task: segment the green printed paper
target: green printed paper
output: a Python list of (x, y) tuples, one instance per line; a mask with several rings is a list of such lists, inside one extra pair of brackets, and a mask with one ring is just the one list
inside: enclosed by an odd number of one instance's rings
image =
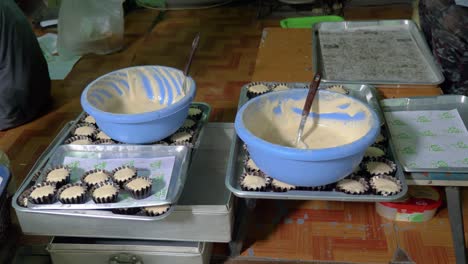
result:
[(411, 168), (437, 168), (460, 167), (468, 167), (468, 132), (457, 110), (452, 110), (422, 111), (405, 111), (385, 112), (385, 116), (400, 162), (405, 166)]

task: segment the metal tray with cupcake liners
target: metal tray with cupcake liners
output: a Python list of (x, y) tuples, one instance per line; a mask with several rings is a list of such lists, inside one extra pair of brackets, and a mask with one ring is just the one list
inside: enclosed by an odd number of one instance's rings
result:
[[(168, 212), (158, 216), (130, 215), (115, 214), (110, 210), (36, 210), (21, 206), (17, 199), (29, 185), (27, 185), (34, 176), (34, 172), (46, 162), (47, 153), (43, 154), (31, 171), (27, 179), (19, 189), (12, 201), (12, 205), (16, 212), (23, 233), (28, 234), (53, 236), (140, 239), (148, 240), (195, 241), (217, 242), (226, 243), (231, 241), (234, 209), (233, 204), (234, 200), (231, 194), (224, 185), (224, 177), (228, 162), (229, 145), (224, 143), (232, 140), (234, 128), (232, 123), (207, 123), (205, 129), (206, 136), (200, 139), (201, 143), (197, 151), (193, 153), (186, 183), (181, 195), (176, 204), (172, 205)], [(64, 141), (58, 136), (54, 142), (58, 143)], [(65, 131), (73, 124), (66, 124)]]
[[(137, 200), (131, 197), (130, 192), (121, 188), (116, 202), (102, 203), (96, 203), (91, 199), (91, 192), (88, 190), (88, 198), (86, 202), (81, 204), (63, 204), (57, 201), (51, 204), (40, 204), (28, 203), (28, 207), (34, 209), (59, 209), (64, 210), (87, 209), (108, 209), (134, 207), (142, 207), (171, 204), (176, 202), (182, 191), (185, 181), (188, 169), (191, 153), (186, 146), (132, 145), (121, 144), (119, 145), (63, 145), (58, 148), (50, 158), (44, 168), (46, 169), (65, 165), (65, 158), (81, 158), (96, 161), (93, 163), (114, 159), (120, 159), (124, 161), (147, 160), (154, 158), (167, 157), (175, 157), (175, 160), (170, 181), (167, 185), (167, 196), (156, 196), (157, 193), (162, 190), (161, 180), (158, 181), (154, 176), (156, 171), (151, 168), (149, 163), (145, 166), (137, 166), (138, 176), (149, 176), (153, 181), (151, 193), (147, 198)], [(72, 171), (70, 183), (74, 183), (79, 182), (81, 176), (86, 171), (82, 168), (78, 167)], [(43, 172), (38, 180), (41, 181), (45, 176)]]
[[(325, 187), (321, 190), (310, 190), (306, 188), (299, 190), (290, 190), (285, 192), (265, 191), (247, 191), (242, 189), (240, 185), (240, 178), (244, 170), (244, 162), (247, 152), (243, 147), (243, 141), (235, 134), (231, 145), (230, 158), (225, 183), (227, 187), (234, 195), (242, 198), (261, 199), (305, 200), (319, 200), (342, 201), (369, 202), (393, 201), (402, 198), (406, 193), (408, 189), (402, 168), (395, 158), (394, 152), (390, 145), (387, 146), (387, 154), (391, 160), (396, 162), (397, 168), (395, 176), (400, 182), (402, 189), (398, 194), (386, 196), (373, 194), (347, 194), (343, 192), (334, 190), (333, 188)], [(349, 91), (349, 95), (366, 103), (376, 111), (381, 121), (383, 133), (386, 133), (384, 120), (375, 89), (371, 85), (348, 84), (335, 83), (332, 85), (343, 85), (344, 88)], [(289, 83), (263, 82), (262, 84), (272, 87), (282, 84), (292, 89), (301, 89), (308, 88), (309, 83)], [(239, 100), (239, 108), (250, 99), (247, 96), (247, 89), (252, 84), (248, 84), (242, 87)], [(331, 84), (321, 84), (319, 89), (326, 89)]]
[[(69, 211), (73, 215), (82, 215), (91, 217), (121, 219), (150, 220), (159, 220), (169, 215), (172, 211), (174, 206), (169, 209), (169, 211), (159, 216), (152, 217), (141, 215), (126, 215), (114, 214), (110, 211), (90, 210), (71, 208), (67, 208), (71, 210), (62, 210), (66, 208), (61, 207), (60, 210), (38, 210), (43, 205), (37, 205), (36, 209), (30, 208), (25, 208), (19, 205), (15, 202), (23, 192), (35, 184), (41, 182), (41, 171), (46, 169), (48, 162), (61, 146), (68, 146), (63, 144), (66, 140), (72, 136), (72, 131), (80, 122), (86, 114), (83, 111), (76, 119), (65, 124), (65, 125), (37, 160), (23, 182), (14, 195), (13, 204), (17, 210), (25, 211), (31, 211), (35, 212), (40, 211), (44, 213)], [(203, 137), (205, 127), (208, 122), (211, 111), (211, 107), (207, 104), (202, 102), (193, 102), (190, 107), (196, 107), (202, 110), (202, 114), (198, 124), (194, 135), (192, 149), (188, 153), (188, 160), (187, 168), (183, 171), (186, 175), (192, 157), (194, 156)], [(161, 149), (176, 149), (182, 146), (170, 146), (144, 145), (147, 146), (161, 147)], [(122, 205), (105, 208), (119, 208), (130, 207), (127, 205)], [(106, 147), (111, 145), (87, 145), (95, 147)], [(85, 145), (67, 145), (80, 148)], [(171, 202), (159, 202), (154, 204), (168, 204)], [(124, 144), (113, 145), (123, 147), (130, 145)], [(176, 199), (172, 201), (174, 203), (178, 200)], [(131, 145), (134, 146), (144, 146), (142, 145)], [(80, 205), (72, 205), (77, 207)]]

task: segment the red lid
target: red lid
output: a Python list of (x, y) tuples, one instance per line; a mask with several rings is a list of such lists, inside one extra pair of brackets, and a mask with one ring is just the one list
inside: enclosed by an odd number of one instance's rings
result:
[(437, 208), (441, 206), (442, 202), (441, 193), (437, 188), (430, 186), (409, 186), (408, 192), (408, 196), (405, 201), (397, 202), (380, 202), (381, 205), (393, 208), (398, 209), (399, 212), (411, 213), (416, 212), (422, 212), (428, 210), (432, 210)]

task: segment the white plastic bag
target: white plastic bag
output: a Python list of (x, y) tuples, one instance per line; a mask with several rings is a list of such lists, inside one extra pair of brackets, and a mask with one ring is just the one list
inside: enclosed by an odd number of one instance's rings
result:
[(57, 46), (59, 54), (65, 56), (71, 56), (82, 55), (87, 53), (106, 54), (122, 49), (123, 43), (124, 21), (123, 16), (123, 0), (63, 0), (60, 7), (58, 25), (58, 41)]

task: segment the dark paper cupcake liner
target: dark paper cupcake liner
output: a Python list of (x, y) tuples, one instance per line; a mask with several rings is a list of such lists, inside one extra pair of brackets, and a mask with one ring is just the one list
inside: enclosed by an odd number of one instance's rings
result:
[(150, 211), (148, 207), (143, 208), (143, 213), (144, 211), (145, 215), (153, 217), (162, 215), (168, 212), (171, 207), (171, 205), (164, 205), (160, 206), (157, 207), (165, 207), (167, 206), (168, 207), (163, 209), (166, 209), (162, 211), (157, 213), (155, 212)]
[(385, 134), (381, 132), (380, 134), (382, 137), (382, 138), (379, 142), (378, 139), (379, 141), (378, 137), (375, 142), (374, 141), (373, 145), (378, 146), (386, 146), (387, 144), (387, 142), (388, 138), (384, 135)]
[[(117, 201), (117, 198), (119, 194), (119, 186), (114, 183), (109, 181), (107, 182), (102, 182), (95, 185), (90, 191), (92, 199), (95, 203), (113, 203)], [(111, 185), (115, 187), (116, 189), (116, 193), (112, 194), (111, 196), (103, 197), (95, 197), (94, 192), (98, 189), (107, 185)]]
[(385, 150), (378, 148), (383, 151), (383, 155), (381, 156), (367, 156), (365, 153), (364, 156), (363, 161), (367, 161), (372, 159), (375, 160), (379, 159), (384, 158), (386, 157), (386, 153)]
[[(57, 196), (59, 201), (63, 204), (81, 204), (86, 202), (87, 194), (87, 186), (81, 183), (75, 183), (71, 184), (67, 184), (61, 187), (57, 192)], [(61, 195), (63, 191), (71, 187), (75, 187), (73, 186), (78, 186), (82, 187), (84, 191), (82, 194), (75, 197), (67, 198), (62, 198)]]
[[(93, 137), (93, 135), (97, 129), (97, 127), (95, 125), (87, 123), (79, 123), (81, 124), (77, 124), (71, 129), (72, 133), (70, 133), (74, 136), (80, 136)], [(80, 127), (90, 127), (94, 129), (93, 132), (88, 135), (78, 135), (75, 133), (78, 128), (82, 128)]]
[(260, 187), (249, 187), (244, 185), (243, 182), (244, 178), (248, 175), (247, 173), (243, 173), (240, 178), (240, 185), (243, 190), (248, 191), (259, 191), (264, 192), (268, 189), (267, 188), (271, 183), (271, 178), (267, 176), (261, 175), (252, 175), (258, 177), (262, 177), (265, 181), (265, 185)]
[(288, 88), (289, 89), (293, 89), (289, 87), (287, 83), (275, 83), (277, 84), (273, 84), (271, 87), (271, 91), (273, 92), (278, 91), (274, 89), (277, 89), (277, 87), (284, 86)]
[[(30, 202), (36, 204), (50, 204), (55, 202), (56, 194), (57, 190), (55, 184), (47, 182), (43, 182), (35, 185), (32, 187), (31, 186), (31, 191), (28, 198), (28, 203)], [(53, 186), (54, 188), (53, 193), (50, 194), (45, 196), (35, 198), (31, 197), (31, 195), (34, 191), (35, 190), (45, 186)]]
[(92, 135), (91, 137), (96, 141), (101, 140), (112, 140), (112, 138), (109, 139), (105, 138), (100, 138), (99, 139), (98, 134), (101, 132), (105, 133), (102, 130), (98, 129), (96, 129)]
[[(137, 177), (137, 170), (135, 167), (131, 166), (120, 166), (111, 171), (111, 178), (115, 183), (119, 185), (120, 188), (123, 188), (125, 183), (130, 180), (135, 179), (133, 178)], [(115, 177), (115, 173), (126, 168), (131, 169), (133, 172), (133, 176), (132, 174), (129, 178), (122, 180), (116, 179)]]
[[(183, 125), (180, 128), (180, 130), (189, 130), (193, 131), (196, 130), (197, 126), (198, 126), (198, 122), (195, 120), (189, 118), (185, 120)], [(190, 122), (191, 120), (193, 123), (194, 124), (190, 126), (185, 124), (186, 122)]]
[[(191, 133), (187, 131), (188, 132), (178, 132), (170, 136), (169, 141), (170, 139), (171, 144), (176, 143), (187, 143), (192, 141), (194, 135), (192, 134), (194, 133)], [(190, 135), (190, 137), (188, 139), (184, 140), (179, 140), (172, 138), (176, 135), (180, 133), (186, 133)]]
[[(336, 190), (349, 194), (356, 195), (364, 194), (368, 192), (369, 190), (369, 185), (365, 178), (359, 177), (348, 177), (336, 183)], [(358, 191), (348, 190), (340, 186), (340, 182), (344, 181), (345, 180), (353, 180), (358, 182), (363, 185), (364, 190), (362, 191)]]
[(342, 85), (330, 85), (323, 89), (325, 90), (335, 92), (332, 90), (336, 87), (340, 87), (335, 89), (342, 89), (343, 91), (344, 92), (339, 92), (337, 93), (348, 95), (350, 93), (349, 89), (346, 88)]
[(250, 158), (249, 156), (246, 156), (243, 163), (244, 164), (244, 168), (246, 172), (254, 175), (261, 176), (265, 174), (258, 168), (258, 169), (253, 168), (248, 165), (248, 162)]
[(86, 118), (90, 116), (89, 114), (85, 114), (79, 121), (79, 123), (88, 124), (89, 124), (93, 125), (97, 127), (97, 125), (95, 121), (94, 119), (94, 123), (92, 122), (90, 122), (86, 121)]
[(27, 207), (28, 202), (30, 194), (32, 191), (32, 187), (25, 189), (18, 197), (17, 200), (18, 205), (20, 205), (22, 207)]
[[(373, 161), (369, 161), (365, 163), (364, 167), (366, 172), (372, 177), (372, 176), (383, 175), (389, 175), (394, 176), (396, 172), (397, 168), (396, 164), (392, 161), (388, 159), (381, 159), (383, 160)], [(380, 173), (378, 172), (370, 172), (367, 167), (367, 165), (371, 162), (381, 162), (387, 164), (391, 169), (391, 171), (387, 172)]]
[[(127, 181), (124, 185), (125, 190), (127, 190), (131, 195), (134, 199), (142, 199), (146, 198), (151, 195), (152, 184), (152, 179), (147, 177), (139, 176)], [(144, 179), (148, 180), (149, 184), (150, 185), (146, 187), (138, 190), (134, 190), (128, 187), (128, 184), (137, 179)]]
[(188, 118), (189, 118), (196, 121), (200, 120), (202, 117), (203, 113), (202, 109), (201, 109), (198, 107), (193, 107), (193, 106), (188, 109), (197, 109), (201, 111), (199, 113), (194, 115), (190, 115), (190, 113), (188, 114)]
[(91, 142), (88, 144), (94, 144), (94, 140), (90, 137), (84, 136), (73, 136), (64, 141), (64, 144), (71, 144), (75, 141), (80, 140), (88, 140)]
[[(394, 195), (400, 192), (401, 192), (402, 188), (401, 181), (396, 178), (392, 176), (388, 175), (380, 175), (372, 177), (369, 181), (370, 185), (373, 191), (376, 195), (389, 196)], [(385, 179), (389, 180), (393, 182), (397, 185), (397, 190), (390, 192), (382, 190), (378, 190), (378, 188), (376, 185), (375, 181), (380, 178), (381, 179)]]
[(274, 192), (285, 192), (293, 190), (297, 189), (296, 188), (296, 186), (287, 184), (291, 186), (279, 186), (279, 184), (286, 184), (286, 183), (273, 179), (271, 182), (271, 187)]
[[(96, 185), (103, 182), (107, 182), (112, 180), (112, 175), (110, 171), (99, 169), (94, 169), (92, 170), (87, 171), (80, 177), (80, 181), (88, 187), (88, 189), (90, 189), (94, 187)], [(87, 176), (97, 172), (102, 172), (106, 174), (108, 176), (107, 179), (96, 183), (90, 183), (85, 180)]]
[[(271, 92), (271, 87), (268, 87), (270, 86), (266, 84), (261, 82), (252, 82), (247, 85), (247, 92), (246, 94), (249, 99), (251, 99), (260, 95), (265, 94), (269, 92)], [(249, 89), (252, 87), (257, 85), (263, 85), (267, 87), (268, 88), (265, 92), (257, 93), (259, 92), (254, 92)]]
[(111, 210), (113, 214), (128, 215), (134, 215), (140, 212), (141, 210), (141, 208), (139, 207), (134, 207), (130, 208), (115, 208)]
[(101, 140), (96, 140), (94, 143), (94, 144), (99, 145), (108, 145), (121, 144), (111, 139), (99, 139)]
[[(54, 183), (57, 189), (58, 188), (59, 188), (70, 182), (71, 169), (66, 166), (54, 166), (54, 167), (47, 169), (44, 174), (43, 179), (44, 182)], [(57, 169), (66, 169), (68, 172), (68, 174), (63, 180), (59, 181), (50, 181), (46, 178), (48, 178), (48, 174), (54, 170), (56, 170)]]
[(31, 178), (31, 180), (30, 184), (34, 184), (33, 185), (37, 183), (38, 182), (40, 177), (42, 173), (42, 171), (38, 170), (40, 171), (35, 172)]

